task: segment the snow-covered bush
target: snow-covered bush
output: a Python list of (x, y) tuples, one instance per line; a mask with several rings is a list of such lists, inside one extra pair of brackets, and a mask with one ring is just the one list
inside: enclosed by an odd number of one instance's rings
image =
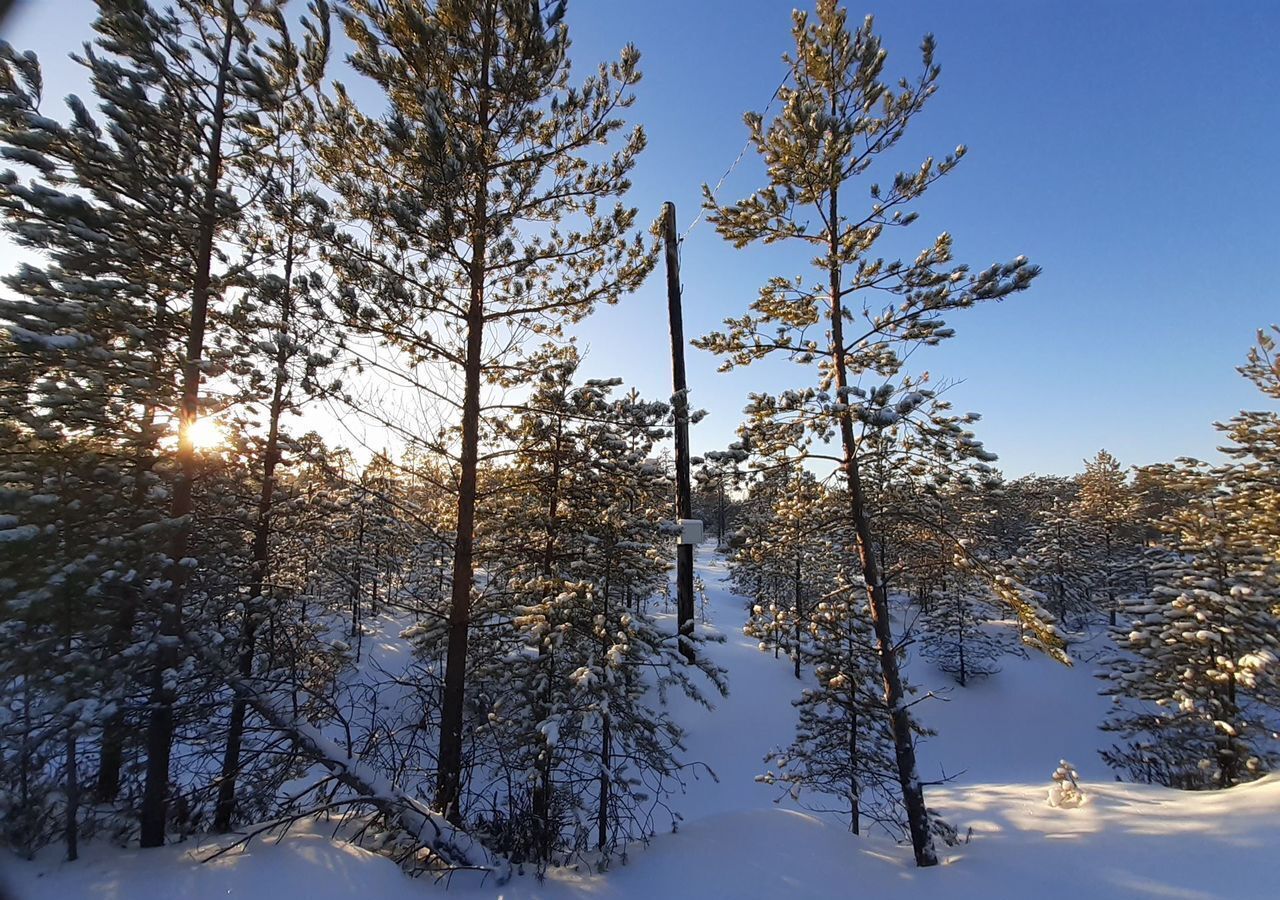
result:
[(1063, 809), (1077, 808), (1087, 803), (1087, 797), (1080, 785), (1078, 773), (1072, 764), (1065, 760), (1060, 760), (1059, 766), (1052, 775), (1052, 784), (1048, 792), (1048, 803), (1051, 807)]

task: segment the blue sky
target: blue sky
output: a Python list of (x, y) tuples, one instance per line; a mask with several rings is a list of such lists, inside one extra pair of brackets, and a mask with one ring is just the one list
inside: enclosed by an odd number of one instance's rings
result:
[[(889, 164), (907, 170), (964, 142), (971, 150), (959, 168), (925, 197), (903, 255), (911, 255), (943, 230), (953, 233), (957, 258), (977, 268), (1024, 253), (1045, 270), (1032, 289), (1001, 304), (959, 314), (951, 321), (959, 337), (912, 359), (939, 379), (961, 381), (950, 393), (958, 408), (983, 412), (979, 432), (1008, 474), (1077, 472), (1083, 459), (1105, 446), (1127, 464), (1212, 453), (1218, 437), (1210, 424), (1244, 408), (1265, 408), (1264, 400), (1236, 371), (1258, 328), (1278, 319), (1272, 271), (1280, 253), (1280, 180), (1276, 173), (1280, 86), (1273, 39), (1280, 30), (1280, 3), (932, 1), (880, 1), (850, 5), (851, 19), (874, 13), (895, 75), (917, 72), (919, 39), (928, 30), (937, 38), (942, 87)], [(781, 78), (794, 0), (573, 0), (568, 14), (577, 64), (591, 67), (630, 41), (640, 48), (645, 76), (631, 117), (645, 126), (650, 145), (635, 172), (632, 200), (650, 220), (667, 198), (675, 202), (684, 229), (698, 211), (700, 184), (717, 180), (743, 147), (742, 112), (762, 109)], [(734, 251), (703, 222), (690, 233), (683, 249), (686, 334), (699, 335), (744, 309), (766, 277), (802, 271), (806, 260), (774, 248)], [(579, 329), (590, 375), (619, 375), (652, 397), (668, 395), (670, 375), (662, 278), (656, 277), (618, 307), (598, 312)], [(689, 348), (687, 365), (694, 404), (711, 412), (692, 435), (695, 452), (730, 442), (747, 392), (799, 385), (808, 373), (779, 363), (717, 375), (715, 358)], [(91, 0), (30, 0), (7, 26), (10, 43), (37, 51), (46, 64), (49, 100), (83, 87), (82, 78), (60, 59), (88, 35)], [(761, 168), (749, 153), (720, 190), (724, 201), (743, 197), (760, 183)]]

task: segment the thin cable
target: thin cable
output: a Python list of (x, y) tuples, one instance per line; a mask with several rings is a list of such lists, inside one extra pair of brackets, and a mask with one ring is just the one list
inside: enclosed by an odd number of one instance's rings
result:
[[(724, 172), (711, 190), (711, 194), (713, 198), (743, 159), (751, 144), (751, 138), (748, 137), (737, 156), (729, 167)], [(791, 75), (789, 70), (775, 89), (761, 114), (762, 121), (767, 116), (775, 100)], [(698, 214), (679, 239), (679, 243), (683, 243), (686, 237), (702, 219), (705, 212), (705, 205), (700, 205)]]

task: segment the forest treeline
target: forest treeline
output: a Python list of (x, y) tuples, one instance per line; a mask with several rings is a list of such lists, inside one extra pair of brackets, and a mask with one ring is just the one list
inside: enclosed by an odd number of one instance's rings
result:
[[(28, 855), (59, 839), (72, 859), (85, 835), (154, 847), (195, 833), (239, 831), (305, 814), (358, 814), (355, 836), (415, 869), (545, 867), (587, 857), (600, 866), (678, 819), (680, 785), (699, 772), (666, 703), (673, 693), (707, 705), (730, 687), (696, 638), (688, 661), (665, 610), (673, 543), (673, 471), (662, 447), (684, 405), (581, 375), (572, 326), (634, 291), (658, 264), (656, 233), (624, 199), (646, 135), (625, 119), (641, 76), (635, 47), (579, 78), (571, 71), (563, 0), (353, 0), (340, 6), (248, 0), (98, 0), (93, 42), (74, 53), (88, 89), (54, 119), (36, 55), (0, 44), (0, 198), (7, 238), (20, 250), (0, 298), (0, 814), (6, 842)], [(912, 645), (964, 685), (1024, 648), (1070, 662), (1071, 645), (1106, 624), (1115, 628), (1104, 690), (1115, 696), (1113, 765), (1129, 776), (1184, 787), (1225, 787), (1274, 766), (1278, 429), (1274, 413), (1244, 413), (1223, 427), (1228, 461), (1124, 468), (1102, 453), (1077, 477), (1004, 480), (965, 414), (915, 364), (954, 332), (952, 314), (1024, 292), (1039, 272), (1024, 256), (976, 270), (955, 261), (948, 232), (908, 259), (883, 258), (879, 240), (914, 223), (913, 203), (962, 161), (964, 146), (940, 159), (895, 161), (895, 146), (938, 88), (931, 36), (911, 77), (891, 76), (871, 19), (853, 26), (835, 0), (819, 0), (815, 13), (795, 13), (788, 75), (771, 116), (745, 116), (763, 186), (735, 204), (705, 192), (706, 221), (736, 247), (786, 243), (812, 255), (811, 279), (777, 276), (719, 330), (692, 342), (733, 368), (777, 356), (794, 363), (792, 390), (751, 394), (737, 443), (696, 460), (702, 516), (724, 540), (751, 634), (808, 678), (795, 735), (762, 735), (762, 780), (839, 805), (856, 832), (868, 821), (910, 839), (918, 865), (932, 865), (950, 828), (928, 810), (914, 755), (918, 697), (901, 667)], [(343, 423), (373, 423), (396, 451), (329, 444), (298, 418), (310, 408)], [(1272, 339), (1264, 333), (1243, 371), (1270, 397), (1280, 397)], [(345, 70), (378, 100), (358, 104), (331, 65), (335, 22), (346, 34)]]

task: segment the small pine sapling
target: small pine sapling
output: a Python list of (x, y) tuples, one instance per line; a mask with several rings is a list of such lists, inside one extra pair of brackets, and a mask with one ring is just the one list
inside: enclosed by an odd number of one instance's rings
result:
[(1059, 765), (1052, 775), (1052, 784), (1048, 792), (1047, 802), (1050, 807), (1062, 809), (1073, 809), (1084, 805), (1087, 801), (1087, 797), (1079, 782), (1079, 774), (1073, 765), (1064, 759), (1060, 761)]

